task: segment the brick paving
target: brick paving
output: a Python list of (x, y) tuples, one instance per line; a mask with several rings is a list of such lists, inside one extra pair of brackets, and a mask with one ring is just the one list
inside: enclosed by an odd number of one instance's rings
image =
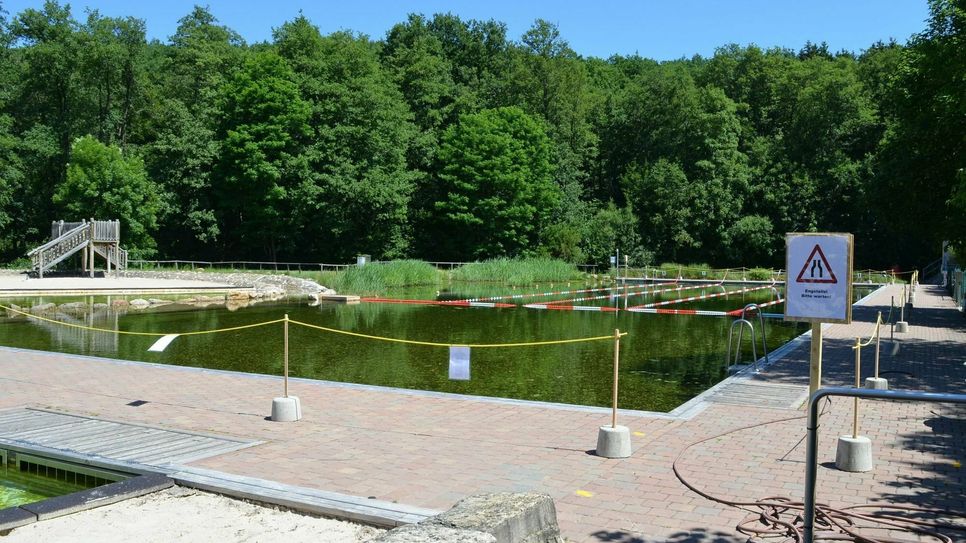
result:
[[(266, 421), (272, 397), (280, 394), (281, 382), (275, 378), (95, 359), (50, 353), (0, 350), (0, 407), (31, 406), (194, 431), (211, 432), (266, 441), (261, 445), (195, 462), (197, 466), (250, 477), (443, 510), (462, 497), (476, 492), (540, 490), (555, 497), (561, 529), (568, 541), (637, 543), (746, 541), (734, 528), (747, 513), (709, 501), (683, 486), (672, 473), (671, 464), (679, 456), (680, 473), (702, 491), (724, 498), (747, 501), (780, 494), (799, 501), (803, 493), (805, 424), (802, 410), (712, 404), (689, 420), (627, 412), (620, 421), (635, 431), (633, 457), (614, 461), (593, 456), (598, 426), (609, 423), (609, 412), (453, 396), (413, 394), (401, 391), (306, 381), (291, 382), (290, 392), (301, 397), (306, 418), (295, 424)], [(966, 410), (941, 405), (874, 401), (862, 402), (861, 433), (874, 441), (875, 470), (859, 475), (834, 470), (835, 436), (850, 433), (852, 399), (834, 399), (823, 418), (819, 454), (819, 500), (837, 506), (884, 502), (941, 508), (966, 516), (966, 472), (959, 463), (966, 459)], [(922, 285), (907, 334), (896, 334), (896, 342), (883, 342), (882, 371), (894, 388), (966, 393), (966, 321), (937, 287)], [(832, 325), (825, 330), (825, 385), (850, 385), (854, 380), (851, 345), (856, 335), (869, 336), (877, 310), (888, 312), (890, 296), (898, 296), (899, 286), (880, 291), (855, 310), (853, 325)], [(807, 384), (807, 343), (755, 378), (765, 383)], [(692, 443), (733, 429), (759, 425), (686, 449)], [(863, 350), (864, 377), (871, 371), (872, 349)], [(150, 402), (139, 407), (124, 406), (137, 398)]]

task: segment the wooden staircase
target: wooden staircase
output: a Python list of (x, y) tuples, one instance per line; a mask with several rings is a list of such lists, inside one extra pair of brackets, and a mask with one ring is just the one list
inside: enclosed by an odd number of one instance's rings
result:
[(31, 260), (33, 269), (41, 279), (45, 271), (77, 253), (82, 251), (82, 266), (85, 272), (89, 271), (90, 275), (94, 275), (94, 255), (97, 254), (106, 260), (106, 271), (110, 272), (113, 263), (115, 270), (127, 268), (128, 252), (119, 246), (120, 232), (119, 221), (91, 221), (72, 222), (56, 221), (52, 223), (51, 240), (44, 244), (30, 251), (27, 255)]

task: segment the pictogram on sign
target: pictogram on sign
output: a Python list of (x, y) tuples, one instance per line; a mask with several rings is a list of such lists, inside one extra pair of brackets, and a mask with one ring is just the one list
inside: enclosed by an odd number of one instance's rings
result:
[(833, 270), (819, 244), (816, 244), (809, 255), (797, 277), (796, 282), (803, 283), (834, 284), (838, 282)]

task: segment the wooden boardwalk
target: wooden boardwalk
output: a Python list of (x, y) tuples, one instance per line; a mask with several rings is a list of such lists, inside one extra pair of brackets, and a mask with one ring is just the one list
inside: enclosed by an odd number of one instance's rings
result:
[(0, 446), (40, 447), (64, 453), (70, 456), (78, 455), (151, 467), (164, 467), (175, 466), (259, 444), (259, 441), (245, 440), (110, 421), (31, 408), (19, 408), (0, 412)]

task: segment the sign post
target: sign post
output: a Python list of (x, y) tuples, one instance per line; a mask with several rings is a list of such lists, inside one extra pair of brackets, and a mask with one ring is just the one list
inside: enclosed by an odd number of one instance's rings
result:
[(809, 395), (821, 388), (822, 336), (821, 323), (851, 323), (853, 251), (853, 234), (835, 233), (788, 233), (786, 237), (786, 255), (785, 320), (812, 323)]

